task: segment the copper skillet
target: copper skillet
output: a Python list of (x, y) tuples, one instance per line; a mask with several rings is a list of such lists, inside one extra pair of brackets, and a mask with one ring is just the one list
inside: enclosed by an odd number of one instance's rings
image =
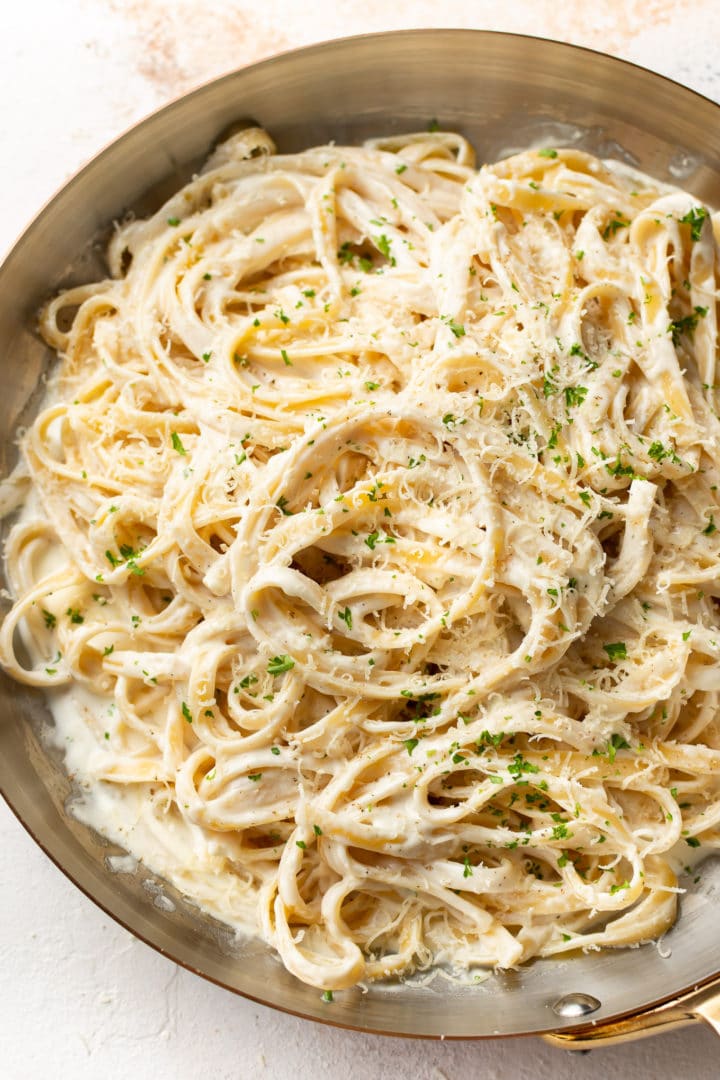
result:
[[(353, 142), (382, 133), (426, 128), (431, 120), (470, 136), (481, 159), (490, 160), (527, 145), (577, 145), (604, 156), (620, 156), (658, 177), (681, 183), (707, 202), (720, 205), (720, 106), (681, 86), (632, 65), (587, 50), (532, 38), (483, 31), (407, 31), (346, 39), (287, 53), (216, 80), (160, 110), (113, 143), (72, 179), (35, 219), (0, 269), (0, 388), (1, 474), (5, 475), (14, 462), (13, 433), (37, 406), (39, 377), (51, 358), (34, 331), (34, 313), (42, 296), (101, 272), (101, 242), (110, 222), (129, 208), (148, 211), (188, 177), (223, 130), (249, 116), (267, 128), (284, 151), (330, 141)], [(522, 970), (496, 975), (472, 989), (459, 989), (439, 977), (427, 987), (379, 986), (337, 994), (330, 1008), (315, 990), (296, 981), (260, 944), (238, 947), (227, 930), (197, 912), (167, 885), (162, 891), (175, 905), (172, 913), (151, 902), (159, 887), (142, 868), (134, 874), (111, 874), (115, 849), (72, 818), (72, 789), (57, 756), (44, 745), (41, 733), (49, 718), (41, 697), (0, 677), (0, 776), (3, 794), (29, 833), (71, 880), (118, 922), (168, 957), (211, 980), (249, 998), (304, 1017), (371, 1032), (408, 1036), (472, 1038), (540, 1033), (557, 1045), (580, 1048), (618, 1041), (704, 1019), (720, 1034), (720, 859), (707, 860), (683, 901), (681, 919), (662, 944), (533, 964)]]

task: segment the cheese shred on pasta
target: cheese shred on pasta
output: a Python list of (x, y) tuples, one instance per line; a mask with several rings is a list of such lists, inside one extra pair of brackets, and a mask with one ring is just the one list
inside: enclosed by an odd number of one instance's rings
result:
[(581, 948), (626, 945), (658, 937), (676, 917), (677, 852), (720, 847), (720, 426), (717, 413), (717, 249), (711, 213), (692, 196), (577, 150), (532, 150), (476, 171), (469, 143), (452, 133), (416, 134), (278, 156), (267, 134), (253, 128), (221, 144), (203, 171), (149, 219), (122, 224), (109, 245), (109, 279), (67, 290), (44, 309), (40, 331), (61, 358), (55, 388), (21, 443), (39, 509), (13, 526), (6, 558), (16, 601), (0, 633), (1, 663), (15, 679), (54, 692), (89, 693), (103, 708), (77, 706), (92, 740), (78, 779), (90, 789), (113, 791), (129, 851), (141, 824), (156, 837), (153, 868), (227, 923), (254, 927), (298, 978), (327, 991), (432, 965), (504, 967)]

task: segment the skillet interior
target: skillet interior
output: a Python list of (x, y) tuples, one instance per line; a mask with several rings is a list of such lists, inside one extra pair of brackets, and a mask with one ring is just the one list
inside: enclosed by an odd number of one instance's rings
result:
[[(711, 204), (720, 205), (720, 107), (663, 78), (608, 57), (552, 42), (486, 31), (408, 31), (343, 40), (283, 55), (212, 82), (161, 110), (110, 146), (63, 189), (33, 223), (0, 269), (0, 471), (4, 476), (15, 461), (14, 432), (37, 404), (39, 378), (52, 357), (34, 332), (34, 314), (41, 299), (58, 288), (103, 273), (102, 250), (109, 223), (130, 208), (144, 213), (186, 180), (220, 134), (241, 119), (252, 118), (270, 130), (281, 150), (290, 151), (331, 140), (357, 142), (369, 135), (426, 128), (431, 118), (472, 138), (480, 159), (491, 160), (529, 144), (577, 145), (603, 156), (618, 156), (661, 178), (681, 184)], [(533, 964), (462, 989), (437, 976), (428, 986), (380, 985), (336, 994), (333, 1005), (322, 1003), (320, 992), (297, 981), (257, 942), (239, 946), (224, 927), (201, 915), (170, 888), (144, 872), (111, 874), (107, 860), (119, 851), (76, 822), (66, 806), (73, 794), (58, 755), (46, 750), (41, 734), (49, 718), (41, 697), (0, 677), (0, 773), (4, 795), (34, 838), (80, 888), (131, 931), (173, 959), (236, 992), (307, 1017), (369, 1031), (420, 1036), (475, 1037), (569, 1029), (578, 1019), (562, 1019), (551, 1010), (558, 998), (575, 991), (592, 995), (601, 1003), (592, 1020), (621, 1016), (710, 979), (718, 966), (717, 928), (720, 918), (720, 864), (705, 865), (700, 881), (683, 899), (680, 924), (665, 937), (664, 945)]]

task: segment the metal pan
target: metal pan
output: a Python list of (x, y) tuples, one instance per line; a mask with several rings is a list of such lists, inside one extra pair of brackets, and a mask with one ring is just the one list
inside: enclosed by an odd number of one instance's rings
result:
[[(374, 134), (425, 128), (431, 119), (470, 136), (481, 158), (489, 160), (530, 144), (577, 145), (604, 156), (618, 156), (661, 178), (680, 183), (708, 202), (720, 203), (720, 106), (668, 80), (609, 57), (549, 41), (488, 32), (431, 30), (351, 38), (282, 55), (214, 81), (162, 109), (117, 140), (70, 181), (33, 222), (0, 269), (0, 468), (4, 475), (14, 462), (13, 434), (38, 404), (40, 376), (51, 359), (34, 329), (36, 307), (47, 293), (102, 272), (102, 241), (112, 220), (131, 207), (143, 213), (186, 179), (224, 129), (247, 117), (263, 124), (286, 152), (330, 140), (355, 142)], [(439, 976), (426, 985), (375, 985), (338, 994), (331, 1007), (321, 1001), (320, 992), (293, 979), (261, 943), (239, 946), (228, 932), (141, 868), (133, 874), (111, 873), (117, 850), (72, 818), (72, 789), (59, 756), (48, 749), (42, 734), (49, 720), (42, 697), (3, 678), (0, 682), (0, 771), (3, 793), (25, 827), (61, 869), (102, 908), (140, 938), (180, 964), (246, 997), (305, 1017), (372, 1032), (424, 1037), (476, 1037), (543, 1033), (559, 1045), (586, 1046), (655, 1031), (702, 1018), (720, 1030), (720, 864), (709, 859), (682, 901), (681, 919), (662, 944), (534, 963), (519, 971), (494, 975), (472, 988), (459, 988)]]

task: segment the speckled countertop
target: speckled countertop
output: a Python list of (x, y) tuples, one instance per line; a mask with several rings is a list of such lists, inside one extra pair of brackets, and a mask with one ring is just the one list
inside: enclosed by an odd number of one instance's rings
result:
[[(131, 1080), (208, 1077), (214, 1080), (320, 1080), (327, 1077), (409, 1080), (527, 1080), (550, 1076), (556, 1080), (641, 1080), (682, 1076), (705, 1080), (717, 1077), (720, 1048), (708, 1031), (694, 1028), (627, 1047), (596, 1051), (587, 1057), (568, 1056), (535, 1040), (449, 1044), (383, 1040), (306, 1023), (234, 997), (178, 968), (132, 938), (99, 911), (56, 870), (29, 839), (4, 805), (0, 810), (0, 1074), (8, 1080), (127, 1078)], [(716, 0), (603, 0), (570, 4), (551, 0), (515, 0), (504, 7), (493, 0), (394, 0), (320, 0), (311, 6), (285, 0), (214, 0), (28, 0), (4, 5), (0, 45), (0, 98), (4, 105), (0, 137), (0, 251), (5, 250), (42, 202), (88, 157), (138, 119), (172, 97), (213, 76), (287, 48), (352, 33), (440, 25), (530, 33), (590, 46), (644, 64), (720, 101), (720, 3)]]

